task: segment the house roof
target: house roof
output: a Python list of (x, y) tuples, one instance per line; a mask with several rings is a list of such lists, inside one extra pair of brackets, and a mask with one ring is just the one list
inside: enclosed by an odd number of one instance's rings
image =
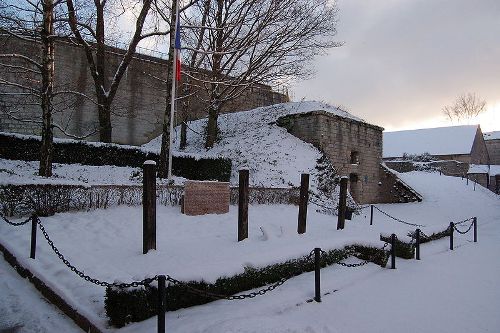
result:
[(409, 154), (417, 154), (428, 153), (432, 155), (443, 155), (470, 154), (476, 133), (479, 127), (478, 125), (468, 125), (464, 126), (457, 126), (433, 128), (388, 132), (383, 133), (383, 158), (396, 157), (401, 157), (404, 153)]
[(500, 139), (500, 131), (494, 131), (492, 132), (484, 133), (483, 136), (485, 140), (495, 140)]
[(488, 174), (491, 176), (500, 175), (500, 165), (486, 165), (474, 164), (470, 164), (468, 172), (468, 174)]

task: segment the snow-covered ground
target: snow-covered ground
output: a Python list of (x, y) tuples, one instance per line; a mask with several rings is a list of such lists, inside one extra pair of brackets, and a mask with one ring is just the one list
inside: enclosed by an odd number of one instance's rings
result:
[(14, 269), (5, 260), (0, 260), (0, 289), (1, 293), (0, 302), (0, 332), (11, 333), (34, 332), (45, 333), (62, 332), (69, 333), (82, 331), (75, 324), (54, 306), (46, 301), (29, 281), (20, 277)]
[[(500, 197), (478, 186), (474, 189), (459, 178), (440, 176), (434, 173), (414, 172), (400, 175), (403, 180), (424, 196), (422, 203), (378, 205), (383, 210), (406, 221), (425, 225), (424, 232), (447, 228), (448, 222), (478, 216), (479, 243), (472, 243), (472, 234), (456, 235), (455, 251), (449, 251), (446, 239), (423, 245), (421, 261), (398, 260), (396, 270), (383, 269), (373, 264), (351, 269), (333, 266), (322, 270), (322, 291), (326, 293), (321, 304), (305, 302), (314, 294), (313, 275), (308, 273), (292, 279), (274, 291), (254, 299), (234, 302), (222, 301), (167, 313), (168, 332), (421, 332), (500, 332), (500, 317), (496, 314), (500, 304), (500, 263), (497, 257), (500, 252)], [(228, 214), (191, 217), (181, 215), (177, 207), (158, 207), (158, 250), (141, 255), (141, 208), (122, 207), (86, 212), (57, 214), (42, 221), (55, 244), (72, 263), (93, 277), (109, 281), (119, 280), (123, 281), (140, 280), (149, 275), (168, 274), (179, 279), (204, 279), (210, 282), (222, 275), (231, 275), (243, 271), (246, 266), (258, 267), (307, 254), (315, 247), (326, 249), (339, 248), (352, 243), (367, 243), (382, 247), (383, 243), (378, 240), (380, 232), (397, 234), (401, 237), (414, 228), (396, 222), (379, 213), (375, 213), (374, 226), (369, 226), (369, 208), (348, 222), (344, 231), (336, 231), (336, 217), (315, 213), (313, 204), (309, 206), (307, 234), (296, 235), (297, 208), (292, 206), (256, 206), (250, 206), (250, 238), (240, 243), (236, 242), (237, 224), (237, 210), (232, 206)], [(29, 259), (29, 226), (15, 228), (2, 223), (0, 227), (0, 241), (16, 254), (20, 261), (42, 277), (70, 303), (101, 327), (107, 327), (103, 304), (104, 290), (79, 278), (62, 264), (43, 239), (39, 240), (36, 260)], [(118, 332), (156, 332), (156, 322), (154, 317), (146, 322), (131, 324)]]

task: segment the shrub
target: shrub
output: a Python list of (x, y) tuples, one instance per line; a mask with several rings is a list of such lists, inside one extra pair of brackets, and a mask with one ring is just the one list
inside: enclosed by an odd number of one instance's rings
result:
[[(115, 144), (103, 144), (72, 140), (56, 140), (54, 144), (54, 151), (53, 162), (67, 164), (79, 163), (85, 165), (93, 165), (97, 166), (106, 165), (141, 167), (145, 160), (159, 161), (159, 154), (142, 150), (134, 147)], [(187, 156), (174, 156), (172, 162), (172, 174), (193, 180), (213, 180), (229, 182), (231, 174), (231, 160), (224, 158), (204, 158), (198, 159)], [(39, 137), (14, 135), (0, 132), (0, 158), (29, 161), (38, 160), (41, 142)]]

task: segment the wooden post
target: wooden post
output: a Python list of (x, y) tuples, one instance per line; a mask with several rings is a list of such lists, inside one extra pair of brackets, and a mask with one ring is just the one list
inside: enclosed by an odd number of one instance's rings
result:
[(452, 222), (451, 221), (449, 226), (450, 230), (450, 250), (453, 250), (454, 245), (453, 243), (454, 227), (454, 223)]
[(416, 243), (416, 260), (420, 260), (420, 235), (421, 231), (420, 229), (416, 229), (416, 235), (415, 233)]
[(396, 256), (395, 252), (396, 248), (396, 236), (393, 232), (393, 234), (391, 234), (391, 269), (395, 269), (396, 267)]
[(143, 254), (145, 254), (152, 249), (156, 249), (156, 162), (148, 160), (144, 162), (143, 167)]
[(466, 185), (468, 185), (469, 181), (469, 177), (467, 173), (466, 178)]
[(160, 333), (165, 333), (165, 323), (166, 301), (166, 276), (164, 275), (159, 275), (158, 278), (158, 318), (157, 325), (158, 323), (157, 332)]
[(302, 173), (301, 176), (300, 199), (299, 206), (298, 221), (298, 225), (297, 230), (298, 234), (302, 234), (306, 232), (306, 225), (307, 213), (309, 194), (308, 195), (309, 183), (309, 174)]
[(241, 169), (243, 170), (239, 170), (239, 194), (238, 217), (238, 242), (248, 238), (248, 215), (249, 193), (249, 170)]
[(473, 228), (474, 238), (474, 242), (477, 242), (477, 217), (474, 217), (473, 220)]
[(344, 175), (342, 178), (341, 176), (340, 189), (339, 205), (338, 210), (338, 217), (337, 230), (342, 229), (344, 229), (345, 223), (346, 204), (347, 194), (347, 190), (348, 178)]
[(36, 215), (33, 215), (31, 218), (31, 240), (30, 257), (31, 259), (35, 259), (36, 255), (36, 247), (37, 227), (37, 223), (38, 219)]
[(374, 206), (372, 205), (370, 205), (370, 225), (373, 225), (373, 220)]
[(320, 248), (316, 248), (314, 249), (315, 261), (315, 295), (314, 300), (317, 302), (321, 302), (320, 280), (320, 262), (321, 250)]

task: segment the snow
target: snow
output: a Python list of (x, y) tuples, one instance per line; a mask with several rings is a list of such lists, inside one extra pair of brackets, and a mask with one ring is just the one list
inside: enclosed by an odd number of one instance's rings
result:
[(484, 139), (487, 140), (499, 140), (500, 138), (500, 131), (495, 131), (491, 132), (488, 132), (483, 134)]
[[(53, 177), (49, 178), (38, 176), (39, 161), (24, 161), (0, 159), (0, 185), (44, 185), (48, 184), (57, 185), (76, 185), (80, 186), (101, 185), (137, 185), (142, 184), (142, 177), (137, 176), (142, 173), (142, 168), (123, 167), (111, 166), (93, 166), (77, 164), (65, 164), (53, 163)], [(173, 177), (175, 184), (183, 184), (187, 179), (180, 177)], [(157, 180), (158, 183), (167, 182), (167, 180)]]
[(0, 297), (0, 332), (20, 332), (31, 332), (50, 333), (55, 332), (76, 333), (82, 331), (72, 321), (42, 297), (31, 283), (17, 274), (17, 272), (2, 259), (0, 262), (0, 289), (2, 292), (2, 297)]
[(390, 132), (383, 132), (383, 158), (397, 157), (401, 157), (405, 154), (419, 154), (428, 153), (432, 155), (470, 154), (476, 134), (479, 125), (465, 125), (459, 126), (432, 128), (421, 129)]
[(469, 167), (468, 174), (488, 174), (491, 176), (500, 175), (500, 165), (488, 165), (474, 164), (470, 164)]
[[(274, 187), (293, 186), (300, 186), (300, 174), (305, 172), (311, 174), (311, 178), (315, 178), (317, 172), (315, 169), (316, 161), (321, 155), (320, 151), (312, 145), (301, 140), (286, 131), (286, 129), (275, 124), (279, 117), (292, 114), (321, 111), (362, 122), (364, 121), (339, 108), (320, 102), (305, 101), (299, 102), (278, 104), (266, 107), (262, 107), (247, 111), (220, 115), (218, 119), (222, 140), (216, 143), (214, 147), (207, 151), (204, 147), (204, 140), (198, 133), (203, 133), (208, 119), (199, 120), (188, 123), (188, 146), (183, 152), (190, 154), (210, 157), (215, 156), (223, 156), (232, 159), (232, 165), (231, 184), (238, 184), (238, 169), (250, 169), (250, 186)], [(154, 151), (159, 151), (161, 142), (161, 135), (142, 147)], [(175, 145), (177, 148), (180, 138), (180, 129), (176, 127)], [(181, 152), (178, 150), (173, 150), (176, 154)]]
[[(324, 294), (322, 303), (305, 302), (314, 296), (314, 275), (309, 273), (293, 278), (271, 293), (249, 300), (235, 302), (221, 301), (167, 313), (167, 331), (180, 332), (385, 332), (404, 329), (409, 332), (497, 332), (500, 328), (500, 317), (496, 314), (500, 305), (500, 291), (498, 287), (500, 242), (500, 197), (481, 187), (474, 188), (464, 180), (435, 173), (411, 172), (398, 175), (424, 197), (421, 203), (376, 205), (381, 209), (405, 221), (427, 225), (422, 229), (425, 233), (446, 228), (450, 221), (458, 221), (477, 215), (479, 228), (479, 243), (471, 243), (472, 235), (455, 235), (455, 251), (449, 251), (447, 239), (422, 245), (422, 261), (397, 259), (397, 270), (384, 269), (373, 264), (349, 269), (335, 265), (322, 270), (322, 290)], [(414, 228), (395, 222), (376, 211), (373, 226), (369, 225), (369, 207), (347, 224), (343, 231), (336, 230), (336, 217), (316, 213), (313, 206), (309, 206), (307, 234), (296, 235), (297, 207), (282, 205), (267, 206), (259, 205), (249, 207), (249, 238), (239, 244), (236, 240), (237, 209), (233, 205), (228, 214), (193, 217), (181, 215), (177, 207), (158, 207), (157, 233), (157, 249), (143, 256), (141, 242), (142, 214), (140, 208), (122, 207), (86, 212), (58, 214), (41, 219), (55, 244), (69, 261), (93, 277), (109, 281), (131, 281), (162, 273), (184, 280), (202, 278), (210, 282), (220, 276), (240, 273), (248, 266), (259, 267), (308, 254), (314, 246), (327, 250), (354, 243), (371, 244), (382, 248), (378, 234), (395, 232), (401, 238)], [(117, 330), (106, 327), (103, 303), (104, 290), (81, 279), (62, 264), (43, 239), (39, 240), (36, 260), (28, 260), (30, 226), (15, 228), (2, 223), (0, 227), (0, 242), (8, 247), (22, 263), (40, 276), (97, 325), (109, 332), (156, 332), (155, 318)]]

